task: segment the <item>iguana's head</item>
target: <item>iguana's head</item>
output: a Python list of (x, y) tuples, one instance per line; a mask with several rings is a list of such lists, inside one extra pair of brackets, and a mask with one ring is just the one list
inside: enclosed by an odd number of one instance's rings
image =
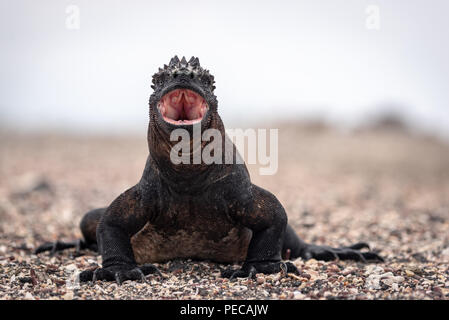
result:
[(169, 65), (164, 65), (157, 73), (153, 75), (152, 84), (154, 91), (150, 98), (150, 121), (154, 121), (164, 128), (169, 129), (173, 129), (181, 127), (190, 127), (194, 124), (201, 123), (203, 128), (208, 126), (211, 114), (217, 110), (217, 99), (213, 92), (215, 88), (214, 83), (214, 77), (206, 70), (201, 67), (198, 58), (192, 57), (188, 62), (184, 56), (181, 60), (176, 56), (170, 60)]
[[(217, 99), (214, 93), (214, 77), (205, 69), (201, 67), (198, 58), (192, 57), (188, 62), (184, 56), (181, 60), (175, 55), (170, 62), (153, 75), (152, 87), (154, 91), (150, 97), (150, 122), (148, 128), (148, 145), (152, 162), (166, 179), (172, 182), (172, 188), (180, 188), (185, 192), (194, 190), (192, 185), (201, 186), (200, 181), (204, 180), (204, 174), (209, 174), (211, 170), (219, 170), (214, 166), (207, 164), (202, 160), (202, 154), (205, 147), (211, 143), (225, 143), (225, 132), (223, 124), (217, 112)], [(208, 129), (215, 129), (221, 133), (221, 137), (212, 136), (208, 141), (202, 134)], [(178, 155), (188, 162), (179, 162), (177, 157), (175, 162), (172, 157), (177, 151)], [(184, 135), (180, 136), (176, 134), (188, 132), (190, 138), (186, 140)], [(181, 145), (183, 150), (177, 150)], [(200, 133), (198, 138), (196, 132)], [(226, 153), (222, 153), (223, 158)], [(175, 133), (173, 140), (172, 134)]]

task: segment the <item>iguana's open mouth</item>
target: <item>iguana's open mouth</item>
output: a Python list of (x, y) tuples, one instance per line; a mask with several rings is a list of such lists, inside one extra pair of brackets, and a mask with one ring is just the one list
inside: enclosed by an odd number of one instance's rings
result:
[(205, 114), (208, 108), (206, 101), (202, 96), (191, 90), (187, 89), (176, 89), (169, 92), (162, 97), (158, 104), (159, 111), (165, 121), (173, 124), (180, 125), (192, 124), (200, 122)]

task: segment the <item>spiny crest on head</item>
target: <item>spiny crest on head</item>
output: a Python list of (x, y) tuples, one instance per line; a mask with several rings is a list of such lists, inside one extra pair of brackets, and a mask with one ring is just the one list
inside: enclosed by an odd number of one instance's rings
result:
[(215, 88), (214, 83), (215, 83), (213, 75), (210, 74), (208, 70), (202, 68), (198, 58), (192, 56), (188, 62), (184, 55), (181, 60), (180, 60), (176, 54), (170, 61), (168, 65), (165, 64), (163, 68), (159, 68), (158, 72), (153, 75), (152, 83), (151, 88), (156, 90), (156, 87), (161, 87), (164, 83), (180, 74), (184, 74), (192, 76), (192, 78), (197, 78), (204, 85), (209, 87), (212, 92)]

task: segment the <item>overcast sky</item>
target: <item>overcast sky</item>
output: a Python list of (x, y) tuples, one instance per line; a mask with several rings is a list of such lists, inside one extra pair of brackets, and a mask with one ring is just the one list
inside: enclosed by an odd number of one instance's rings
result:
[(449, 1), (390, 0), (228, 1), (131, 1), (0, 0), (0, 122), (11, 127), (81, 130), (122, 130), (145, 131), (148, 119), (148, 101), (152, 74), (174, 55), (198, 56), (201, 63), (215, 75), (220, 112), (227, 125), (279, 118), (322, 117), (342, 124), (354, 124), (371, 114), (390, 108), (402, 113), (417, 125), (449, 136)]

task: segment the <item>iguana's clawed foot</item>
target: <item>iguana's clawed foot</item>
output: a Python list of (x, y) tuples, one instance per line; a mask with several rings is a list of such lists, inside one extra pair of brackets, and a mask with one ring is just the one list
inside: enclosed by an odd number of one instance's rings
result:
[(361, 242), (348, 247), (337, 248), (333, 248), (328, 246), (308, 245), (304, 250), (301, 256), (307, 260), (313, 258), (317, 260), (331, 261), (332, 260), (353, 260), (363, 262), (365, 263), (369, 261), (376, 262), (384, 262), (384, 259), (376, 253), (371, 251), (363, 252), (359, 250), (365, 248), (370, 249), (369, 245)]
[(271, 274), (280, 272), (289, 273), (299, 273), (296, 267), (293, 263), (289, 262), (257, 262), (249, 263), (245, 262), (241, 269), (236, 270), (231, 268), (225, 270), (221, 272), (222, 277), (232, 280), (236, 278), (250, 278), (254, 279), (257, 273)]
[(145, 283), (146, 279), (145, 276), (149, 274), (157, 274), (162, 277), (162, 275), (158, 268), (151, 264), (146, 264), (141, 266), (125, 266), (121, 265), (117, 266), (112, 266), (104, 268), (99, 268), (95, 270), (87, 270), (80, 273), (80, 282), (86, 282), (90, 281), (95, 282), (98, 280), (109, 281), (116, 281), (120, 285), (127, 280), (139, 280)]
[(76, 249), (75, 254), (77, 256), (81, 255), (81, 250), (84, 249), (90, 249), (94, 251), (97, 251), (97, 245), (95, 244), (89, 245), (85, 242), (81, 239), (69, 242), (56, 241), (54, 242), (48, 242), (41, 245), (35, 250), (35, 254), (38, 254), (43, 252), (50, 251), (50, 256), (52, 256), (57, 252), (62, 251), (66, 249), (74, 248)]

